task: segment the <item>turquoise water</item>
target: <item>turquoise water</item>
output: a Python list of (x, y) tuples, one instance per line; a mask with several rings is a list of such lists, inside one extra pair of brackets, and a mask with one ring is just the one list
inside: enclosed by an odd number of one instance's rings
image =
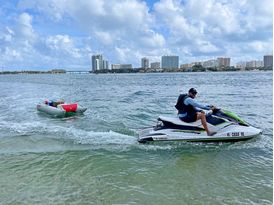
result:
[[(0, 204), (158, 204), (272, 204), (273, 160), (272, 89), (272, 72), (234, 72), (229, 73), (173, 73), (151, 74), (120, 74), (100, 75), (84, 74), (46, 75), (0, 75), (0, 81), (0, 196)], [(141, 144), (137, 142), (138, 130), (143, 127), (154, 125), (158, 115), (176, 115), (174, 105), (180, 92), (185, 92), (191, 87), (196, 87), (199, 93), (197, 100), (230, 110), (236, 113), (249, 123), (263, 130), (263, 135), (248, 141), (232, 143), (189, 143), (183, 142), (148, 144)], [(36, 104), (46, 98), (62, 98), (70, 102), (76, 102), (88, 108), (85, 115), (59, 119), (49, 117), (36, 111)]]

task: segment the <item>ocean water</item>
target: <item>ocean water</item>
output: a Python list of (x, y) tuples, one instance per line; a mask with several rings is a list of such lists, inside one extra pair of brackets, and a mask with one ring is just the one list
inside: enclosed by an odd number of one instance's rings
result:
[[(233, 72), (211, 73), (202, 73), (121, 74), (106, 74), (98, 75), (90, 74), (34, 75), (0, 75), (0, 204), (145, 204), (149, 205), (188, 204), (272, 204), (273, 200), (273, 116), (272, 103), (273, 83), (273, 72)], [(232, 111), (254, 126), (263, 130), (263, 135), (251, 140), (231, 143), (198, 143), (182, 142), (147, 144), (137, 143), (138, 130), (155, 124), (158, 115), (176, 115), (174, 106), (180, 92), (185, 92), (191, 87), (195, 87), (198, 91), (197, 101), (215, 105)], [(84, 115), (65, 118), (53, 118), (37, 112), (36, 105), (45, 99), (57, 99), (62, 98), (69, 102), (76, 102), (88, 108)]]

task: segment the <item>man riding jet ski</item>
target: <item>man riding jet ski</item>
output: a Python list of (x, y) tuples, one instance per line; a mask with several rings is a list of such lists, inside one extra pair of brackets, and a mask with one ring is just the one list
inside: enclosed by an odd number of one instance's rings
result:
[[(142, 130), (139, 134), (138, 141), (142, 143), (150, 141), (200, 141), (198, 142), (207, 141), (233, 141), (250, 139), (260, 134), (262, 131), (249, 125), (235, 114), (229, 111), (218, 109), (213, 106), (204, 106), (190, 99), (195, 99), (197, 92), (194, 88), (191, 88), (188, 94), (183, 94), (179, 96), (177, 103), (175, 106), (178, 110), (178, 117), (171, 117), (161, 116), (158, 118), (158, 122), (156, 126)], [(207, 113), (200, 109), (211, 110)]]
[(181, 120), (188, 123), (198, 121), (196, 120), (201, 120), (203, 126), (206, 131), (207, 135), (211, 136), (217, 133), (215, 132), (210, 132), (207, 125), (205, 113), (202, 109), (209, 110), (215, 110), (214, 106), (207, 105), (203, 105), (199, 103), (194, 100), (197, 94), (197, 92), (195, 88), (191, 88), (190, 90), (189, 88), (188, 94), (181, 94), (178, 98), (177, 102), (175, 106), (178, 111), (178, 115)]

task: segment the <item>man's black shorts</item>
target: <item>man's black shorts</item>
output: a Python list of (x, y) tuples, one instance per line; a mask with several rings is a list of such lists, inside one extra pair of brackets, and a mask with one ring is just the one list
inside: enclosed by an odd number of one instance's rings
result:
[(187, 123), (191, 122), (195, 122), (197, 119), (197, 113), (196, 113), (192, 115), (188, 115), (184, 117), (180, 117), (179, 119), (185, 122), (189, 122)]

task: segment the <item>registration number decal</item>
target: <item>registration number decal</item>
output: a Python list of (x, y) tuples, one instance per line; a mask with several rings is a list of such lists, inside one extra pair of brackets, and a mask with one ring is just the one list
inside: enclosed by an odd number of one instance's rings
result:
[(227, 136), (237, 137), (241, 136), (245, 136), (244, 133), (245, 132), (234, 132), (230, 133), (227, 133)]
[(153, 137), (154, 140), (166, 140), (168, 138), (166, 137), (163, 136), (159, 137)]

